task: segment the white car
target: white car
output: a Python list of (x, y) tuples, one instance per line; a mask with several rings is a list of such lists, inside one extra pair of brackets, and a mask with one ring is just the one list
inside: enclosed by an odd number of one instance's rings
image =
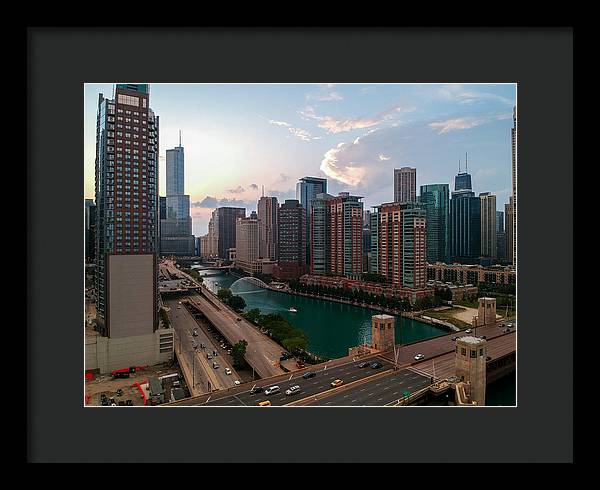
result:
[(420, 353), (415, 356), (414, 355), (414, 359), (418, 361), (419, 360), (423, 359), (425, 356), (426, 355)]
[(240, 385), (240, 381), (239, 380), (235, 380), (234, 383), (234, 385)]
[(231, 375), (232, 373), (232, 372), (230, 368), (226, 368), (225, 371), (226, 375)]
[(292, 395), (297, 393), (300, 391), (300, 387), (299, 385), (295, 385), (286, 390), (285, 393), (287, 395)]
[(279, 386), (275, 385), (268, 388), (264, 391), (265, 395), (268, 395), (281, 392)]
[(473, 331), (471, 329), (467, 329), (466, 331), (465, 329), (465, 333), (470, 333)]

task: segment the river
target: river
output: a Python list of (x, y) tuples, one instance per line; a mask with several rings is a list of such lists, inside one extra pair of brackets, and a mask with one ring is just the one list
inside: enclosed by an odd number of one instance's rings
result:
[[(293, 295), (261, 288), (242, 280), (233, 286), (232, 292), (243, 297), (246, 302), (246, 310), (256, 308), (260, 309), (262, 314), (277, 313), (284, 317), (294, 326), (306, 332), (309, 339), (309, 349), (312, 353), (330, 358), (335, 358), (348, 355), (348, 348), (371, 340), (371, 318), (373, 314), (381, 314), (379, 311), (328, 301)], [(407, 318), (396, 316), (396, 343), (408, 343), (445, 334), (445, 331), (434, 326)], [(507, 406), (515, 405), (516, 391), (516, 376), (513, 374), (490, 384), (486, 391), (486, 405)], [(221, 287), (229, 288), (239, 279), (229, 274), (198, 270), (204, 277), (204, 284), (215, 293)], [(289, 312), (291, 307), (296, 309), (297, 313)]]

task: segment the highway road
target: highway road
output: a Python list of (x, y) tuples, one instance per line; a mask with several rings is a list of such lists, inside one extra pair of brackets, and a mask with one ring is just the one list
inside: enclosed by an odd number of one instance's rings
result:
[(407, 391), (413, 393), (425, 387), (430, 385), (430, 379), (408, 369), (393, 371), (392, 372), (375, 380), (357, 384), (356, 386), (347, 388), (346, 390), (342, 389), (337, 393), (320, 400), (309, 402), (302, 405), (310, 406), (382, 406), (394, 402), (403, 397), (403, 392)]
[[(208, 392), (207, 380), (211, 383), (211, 389), (222, 389), (234, 386), (234, 381), (239, 378), (232, 366), (224, 356), (218, 356), (209, 361), (206, 357), (206, 352), (210, 353), (218, 348), (212, 339), (198, 325), (196, 321), (186, 308), (179, 304), (178, 300), (164, 300), (164, 305), (171, 309), (168, 313), (173, 327), (177, 332), (180, 343), (174, 347), (182, 351), (189, 366), (190, 370), (195, 366), (195, 372), (194, 376), (196, 383), (200, 383), (201, 391)], [(199, 348), (195, 351), (193, 347), (194, 340), (198, 346), (202, 343), (207, 347), (203, 350)], [(226, 375), (225, 370), (228, 366), (232, 371), (232, 375)], [(213, 361), (218, 362), (219, 368), (215, 370), (212, 366)], [(192, 337), (192, 331), (197, 328), (198, 337)]]
[[(199, 293), (194, 293), (187, 297), (198, 306), (208, 319), (227, 340), (232, 345), (243, 339), (248, 342), (245, 359), (262, 379), (284, 373), (279, 366), (279, 357), (286, 350), (257, 329), (254, 325), (225, 306), (217, 307)], [(192, 280), (194, 279), (176, 268), (171, 261), (165, 260), (160, 265), (161, 269), (167, 270), (172, 277), (184, 277)], [(213, 295), (206, 288), (202, 287), (208, 297), (212, 299)], [(237, 318), (242, 318), (238, 322)]]
[[(280, 387), (280, 393), (271, 395), (261, 393), (253, 394), (248, 393), (253, 384), (248, 384), (248, 389), (244, 392), (216, 399), (211, 399), (206, 403), (198, 404), (204, 406), (256, 406), (260, 401), (270, 400), (273, 406), (281, 406), (324, 391), (331, 390), (331, 382), (337, 379), (341, 379), (347, 384), (378, 374), (393, 367), (390, 362), (380, 358), (371, 359), (371, 362), (378, 361), (382, 364), (382, 368), (374, 369), (370, 367), (361, 368), (357, 366), (363, 361), (355, 361), (329, 368), (320, 367), (314, 370), (316, 376), (305, 380), (301, 374), (291, 374), (291, 379), (276, 382), (258, 381), (255, 386), (266, 387), (276, 385)], [(293, 385), (299, 385), (302, 389), (298, 394), (289, 396), (284, 392)]]

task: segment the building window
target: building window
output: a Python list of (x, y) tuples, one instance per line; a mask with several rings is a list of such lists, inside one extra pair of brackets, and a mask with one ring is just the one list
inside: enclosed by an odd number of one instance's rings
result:
[(477, 356), (477, 351), (475, 350), (471, 350), (470, 353), (470, 358), (476, 358)]
[(466, 356), (466, 348), (461, 348), (461, 355)]

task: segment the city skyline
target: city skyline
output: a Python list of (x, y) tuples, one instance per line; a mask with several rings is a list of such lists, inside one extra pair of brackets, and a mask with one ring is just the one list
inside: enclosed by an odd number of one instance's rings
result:
[[(512, 109), (516, 102), (516, 84), (170, 84), (152, 84), (150, 88), (154, 108), (161, 118), (159, 176), (159, 194), (166, 195), (165, 150), (179, 146), (179, 129), (186, 154), (186, 194), (190, 195), (194, 236), (206, 235), (210, 214), (218, 206), (245, 207), (248, 214), (256, 208), (264, 186), (264, 195), (277, 197), (279, 202), (295, 198), (295, 186), (299, 179), (308, 175), (327, 179), (331, 195), (343, 191), (363, 196), (364, 209), (393, 200), (393, 169), (409, 166), (417, 169), (417, 188), (424, 184), (447, 183), (452, 185), (461, 159), (463, 171), (467, 151), (475, 192), (491, 192), (497, 196), (497, 207), (501, 210), (511, 194), (511, 143)], [(85, 84), (85, 198), (92, 198), (94, 193), (95, 123), (98, 92), (111, 96), (114, 84)]]

